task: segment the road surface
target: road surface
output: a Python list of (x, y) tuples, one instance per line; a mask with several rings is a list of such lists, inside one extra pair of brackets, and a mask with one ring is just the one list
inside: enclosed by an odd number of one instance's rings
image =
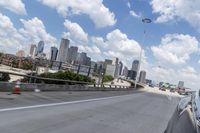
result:
[[(5, 133), (163, 133), (171, 116), (173, 113), (178, 102), (179, 98), (172, 96), (166, 95), (147, 92), (142, 92), (140, 93), (130, 93), (126, 95), (115, 96), (103, 98), (91, 97), (87, 101), (86, 99), (73, 101), (59, 102), (63, 104), (56, 104), (58, 103), (51, 104), (33, 105), (26, 108), (17, 107), (13, 108), (0, 108), (0, 132)], [(103, 93), (109, 93), (108, 91)]]

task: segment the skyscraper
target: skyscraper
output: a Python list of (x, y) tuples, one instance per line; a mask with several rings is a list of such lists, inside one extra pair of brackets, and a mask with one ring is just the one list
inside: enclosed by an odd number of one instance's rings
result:
[(178, 88), (183, 88), (184, 86), (184, 81), (179, 81), (178, 84)]
[(32, 44), (30, 47), (30, 55), (33, 59), (36, 53), (36, 49), (37, 49), (36, 45)]
[(112, 60), (106, 59), (105, 60), (103, 66), (104, 69), (106, 69), (107, 65), (111, 65), (112, 64)]
[(72, 46), (71, 46), (68, 51), (68, 54), (67, 59), (69, 63), (74, 64), (77, 58), (78, 54), (78, 47)]
[(114, 58), (112, 62), (112, 65), (116, 66), (115, 67), (115, 72), (114, 76), (116, 79), (119, 75), (119, 59), (118, 58)]
[(106, 67), (106, 71), (105, 74), (107, 75), (111, 75), (109, 76), (115, 77), (115, 70), (116, 66), (111, 64), (108, 64)]
[(37, 56), (43, 53), (44, 47), (44, 41), (40, 41), (38, 44), (36, 55)]
[(52, 61), (56, 61), (57, 56), (58, 52), (58, 49), (55, 47), (51, 47), (51, 55), (50, 60)]
[(78, 64), (82, 65), (86, 65), (87, 63), (87, 54), (84, 52), (80, 53), (79, 52), (77, 59)]
[(139, 60), (134, 60), (132, 64), (132, 69), (130, 70), (136, 71), (137, 73), (139, 65)]
[(67, 62), (67, 58), (69, 46), (70, 41), (67, 39), (62, 38), (60, 45), (59, 52), (58, 61), (63, 62)]
[(139, 82), (141, 83), (145, 83), (146, 75), (146, 71), (140, 71)]
[(130, 79), (135, 80), (136, 78), (136, 71), (130, 70), (128, 70), (128, 75), (126, 76)]
[(122, 75), (123, 64), (120, 60), (119, 65), (119, 75)]
[(91, 66), (91, 59), (92, 58), (88, 57), (86, 59), (86, 64), (87, 66)]
[(126, 77), (128, 76), (128, 68), (125, 66), (123, 70), (123, 74), (122, 75)]

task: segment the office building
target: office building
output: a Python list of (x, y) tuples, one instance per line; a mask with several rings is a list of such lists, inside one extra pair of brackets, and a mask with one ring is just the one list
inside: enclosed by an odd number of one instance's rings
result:
[(19, 50), (18, 52), (17, 50), (16, 56), (19, 57), (25, 57), (25, 52), (23, 50)]
[(55, 47), (51, 47), (51, 53), (50, 60), (52, 61), (56, 61), (58, 53), (58, 49)]
[(36, 52), (36, 56), (37, 56), (43, 53), (44, 47), (44, 41), (40, 41), (38, 44), (38, 46)]
[(34, 58), (35, 57), (37, 48), (36, 45), (32, 44), (30, 47), (30, 57)]
[(132, 69), (130, 70), (136, 71), (137, 73), (139, 65), (139, 60), (134, 60), (132, 64)]
[(77, 57), (77, 64), (83, 65), (87, 65), (89, 58), (88, 58), (86, 53), (84, 52), (80, 53), (79, 53)]
[(118, 67), (119, 65), (119, 75), (122, 75), (123, 65), (123, 64), (120, 60)]
[(111, 65), (113, 61), (108, 59), (105, 59), (103, 66), (104, 69), (106, 69), (107, 65), (110, 64)]
[(183, 81), (179, 81), (178, 86), (178, 88), (184, 88), (184, 82)]
[(127, 78), (133, 80), (137, 79), (136, 78), (136, 71), (130, 70), (128, 70)]
[(112, 65), (115, 65), (119, 63), (119, 59), (117, 58), (113, 58), (112, 63)]
[(116, 66), (112, 64), (108, 64), (106, 68), (106, 70), (105, 75), (109, 75), (113, 77), (115, 77), (115, 72)]
[(84, 65), (88, 66), (91, 66), (91, 59), (92, 58), (88, 57), (86, 59), (86, 64)]
[(112, 65), (116, 66), (115, 67), (115, 71), (114, 78), (118, 78), (119, 74), (119, 59), (118, 58), (114, 58), (112, 61)]
[(77, 58), (78, 54), (78, 47), (72, 46), (71, 46), (68, 51), (68, 54), (67, 59), (70, 64), (74, 64)]
[(58, 59), (58, 61), (63, 62), (67, 62), (67, 58), (68, 52), (70, 41), (67, 39), (62, 38), (60, 45)]
[(123, 75), (124, 77), (128, 77), (128, 68), (125, 66), (123, 70), (122, 76)]
[(139, 82), (141, 83), (145, 83), (146, 77), (146, 71), (140, 71)]
[(97, 69), (96, 73), (99, 74), (103, 72), (105, 72), (103, 71), (107, 68), (104, 68), (104, 62), (103, 61), (99, 61), (95, 64), (97, 64), (96, 67), (96, 71)]

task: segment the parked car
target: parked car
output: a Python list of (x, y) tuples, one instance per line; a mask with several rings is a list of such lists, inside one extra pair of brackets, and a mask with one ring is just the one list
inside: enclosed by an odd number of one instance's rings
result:
[(175, 89), (169, 89), (171, 90), (169, 91), (174, 93), (175, 91)]

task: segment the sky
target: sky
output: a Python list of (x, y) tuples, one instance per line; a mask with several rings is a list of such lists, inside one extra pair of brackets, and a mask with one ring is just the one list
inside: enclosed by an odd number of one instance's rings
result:
[[(147, 71), (147, 77), (156, 81), (163, 81), (178, 84), (178, 81), (185, 81), (185, 86), (196, 90), (199, 89), (200, 73), (200, 49), (199, 45), (200, 23), (200, 0), (170, 0), (166, 1), (158, 0), (0, 0), (0, 51), (14, 54), (19, 50), (24, 49), (28, 55), (31, 44), (36, 44), (42, 39), (45, 43), (45, 52), (49, 54), (51, 46), (59, 47), (61, 38), (66, 38), (70, 39), (70, 45), (79, 46), (79, 52), (87, 52), (90, 57), (95, 61), (100, 61), (106, 58), (111, 59), (117, 56), (125, 65), (130, 68), (133, 60), (138, 59), (142, 47), (142, 60), (141, 69)], [(150, 18), (153, 22), (146, 24), (141, 22), (143, 18)]]

